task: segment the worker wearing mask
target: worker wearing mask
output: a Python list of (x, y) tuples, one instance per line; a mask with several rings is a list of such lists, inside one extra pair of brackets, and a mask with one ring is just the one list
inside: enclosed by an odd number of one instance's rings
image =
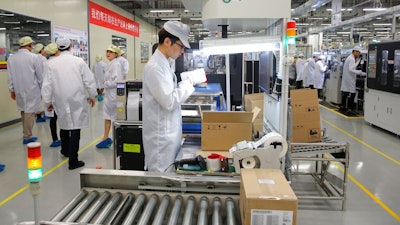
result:
[(320, 55), (319, 57), (318, 55), (318, 59), (316, 62), (315, 67), (314, 80), (313, 85), (318, 91), (318, 97), (321, 98), (322, 98), (322, 92), (324, 84), (325, 76), (325, 72), (327, 68), (326, 64), (325, 63), (325, 57), (324, 55)]
[(71, 47), (71, 41), (65, 37), (59, 37), (56, 41), (58, 49), (60, 50), (60, 55), (48, 61), (48, 66), (45, 71), (42, 92), (43, 101), (46, 105), (46, 109), (50, 111), (53, 107), (57, 113), (60, 130), (61, 144), (61, 154), (69, 158), (69, 169), (71, 170), (82, 167), (86, 164), (82, 161), (78, 161), (78, 154), (80, 138), (80, 130), (89, 126), (89, 114), (88, 109), (89, 105), (94, 106), (96, 93), (96, 85), (94, 77), (89, 68), (83, 59), (72, 55), (70, 51)]
[(182, 138), (182, 123), (181, 106), (189, 97), (194, 91), (194, 85), (207, 81), (204, 73), (197, 76), (188, 76), (178, 84), (176, 76), (170, 65), (169, 58), (174, 60), (184, 53), (184, 48), (191, 48), (188, 41), (190, 29), (187, 25), (177, 21), (168, 21), (158, 33), (159, 41), (158, 46), (154, 53), (144, 68), (143, 77), (143, 145), (145, 156), (145, 170), (157, 172), (166, 172), (174, 162), (179, 152)]
[(355, 70), (360, 62), (361, 47), (357, 46), (353, 48), (352, 53), (346, 59), (343, 66), (343, 72), (341, 85), (342, 99), (342, 104), (339, 111), (343, 111), (349, 114), (357, 114), (353, 111), (355, 105), (354, 101), (356, 93), (356, 81), (357, 75), (365, 76), (366, 73), (359, 70)]
[(34, 42), (31, 37), (26, 36), (19, 39), (20, 48), (18, 52), (9, 57), (7, 62), (8, 66), (8, 89), (9, 89), (11, 98), (16, 101), (17, 107), (21, 114), (21, 118), (23, 130), (23, 144), (26, 144), (37, 141), (37, 137), (32, 136), (32, 130), (34, 125), (36, 112), (42, 111), (41, 99), (41, 95), (43, 64), (39, 57), (31, 52)]

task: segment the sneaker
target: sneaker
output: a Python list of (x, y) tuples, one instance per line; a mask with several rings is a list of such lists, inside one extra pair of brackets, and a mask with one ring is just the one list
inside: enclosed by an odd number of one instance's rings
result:
[(50, 120), (51, 118), (52, 117), (47, 116), (42, 117), (46, 120)]
[(53, 141), (50, 146), (51, 147), (59, 147), (61, 144), (61, 140), (55, 140), (57, 141)]
[(4, 165), (6, 164), (0, 164), (0, 172), (4, 170), (6, 166)]
[(23, 140), (23, 144), (26, 144), (37, 141), (38, 138), (37, 137), (33, 137), (33, 136), (29, 139), (25, 139)]
[(109, 148), (112, 144), (113, 143), (111, 138), (106, 138), (108, 139), (103, 140), (95, 146), (97, 147), (95, 148)]
[(46, 119), (44, 118), (37, 118), (36, 121), (36, 123), (46, 122)]
[(69, 170), (71, 170), (79, 168), (84, 166), (86, 164), (82, 161), (78, 161), (77, 164), (73, 165), (71, 165), (69, 166)]

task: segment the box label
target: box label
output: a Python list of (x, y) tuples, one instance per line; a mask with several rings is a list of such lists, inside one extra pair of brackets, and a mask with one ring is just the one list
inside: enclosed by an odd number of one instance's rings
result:
[(123, 152), (134, 153), (140, 153), (141, 151), (140, 144), (134, 144), (124, 143), (123, 146)]
[(284, 225), (293, 225), (293, 211), (273, 210), (253, 209), (251, 211), (251, 225)]

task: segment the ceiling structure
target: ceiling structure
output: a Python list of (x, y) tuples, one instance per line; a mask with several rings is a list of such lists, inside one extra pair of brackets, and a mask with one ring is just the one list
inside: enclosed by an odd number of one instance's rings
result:
[[(400, 0), (297, 0), (291, 0), (292, 18), (296, 20), (298, 37), (304, 37), (310, 34), (322, 32), (325, 41), (350, 41), (350, 37), (361, 39), (371, 39), (375, 38), (386, 39), (397, 37), (397, 33), (400, 29)], [(191, 26), (191, 42), (195, 42), (208, 37), (215, 36), (217, 31), (211, 31), (205, 28), (201, 19), (201, 4), (202, 0), (107, 0), (131, 13), (136, 17), (139, 17), (158, 27), (162, 27), (162, 24), (169, 20), (179, 20)], [(332, 23), (332, 5), (336, 5), (340, 1), (342, 9), (341, 13), (334, 13), (334, 17), (341, 16), (341, 22)], [(233, 35), (244, 32), (250, 33), (263, 31), (256, 30), (230, 31), (228, 26), (228, 35)], [(170, 10), (162, 12), (153, 10)], [(366, 11), (365, 9), (373, 9), (373, 11)]]

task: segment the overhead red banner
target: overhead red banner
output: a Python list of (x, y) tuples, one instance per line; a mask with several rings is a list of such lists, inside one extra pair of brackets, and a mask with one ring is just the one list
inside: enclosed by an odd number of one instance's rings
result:
[(89, 23), (94, 24), (114, 30), (138, 37), (139, 37), (139, 23), (122, 16), (106, 8), (95, 3), (90, 1), (89, 3), (90, 17)]

